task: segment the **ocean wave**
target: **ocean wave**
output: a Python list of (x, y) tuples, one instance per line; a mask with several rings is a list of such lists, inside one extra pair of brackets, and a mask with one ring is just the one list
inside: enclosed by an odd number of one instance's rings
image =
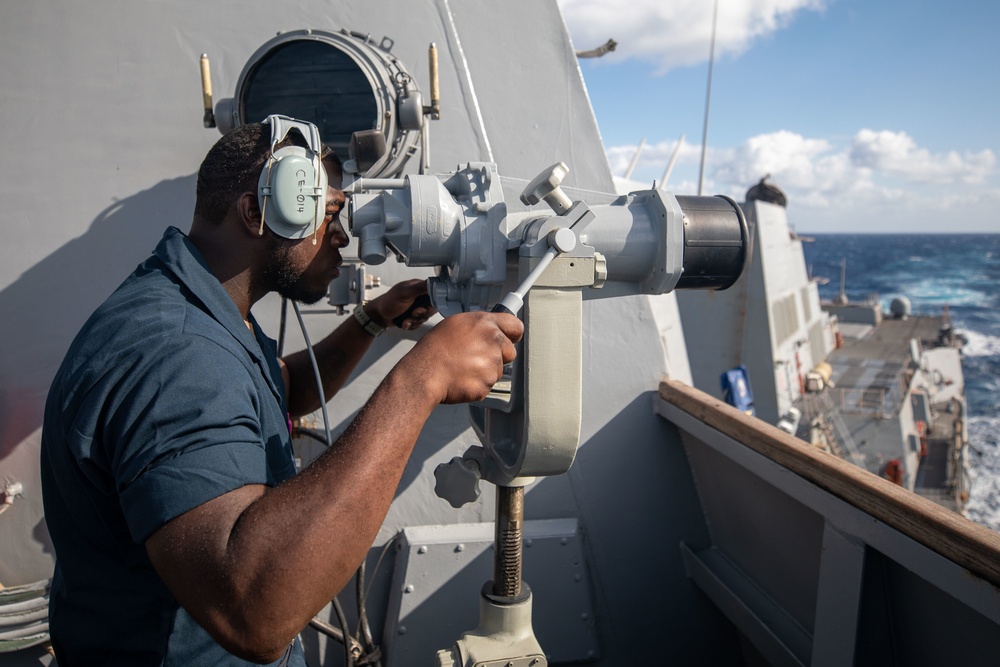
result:
[(925, 278), (908, 285), (903, 289), (905, 293), (917, 307), (939, 307), (947, 305), (954, 307), (973, 307), (980, 308), (989, 306), (991, 302), (991, 295), (969, 285), (968, 276), (956, 276), (949, 278)]
[(990, 335), (971, 330), (963, 330), (959, 332), (969, 341), (962, 348), (962, 354), (967, 357), (985, 357), (1000, 356), (1000, 336)]
[(971, 416), (968, 421), (969, 436), (974, 448), (970, 458), (971, 491), (966, 513), (968, 518), (993, 530), (1000, 532), (1000, 416)]
[[(889, 307), (894, 296), (905, 296), (911, 301), (913, 314), (941, 314), (943, 306), (949, 306), (954, 327), (969, 340), (963, 349), (963, 370), (969, 418), (970, 447), (969, 456), (971, 487), (968, 517), (1000, 533), (1000, 296), (995, 287), (1000, 274), (996, 259), (1000, 254), (1000, 234), (943, 236), (902, 235), (889, 238), (876, 235), (818, 235), (815, 243), (805, 244), (803, 250), (807, 266), (813, 267), (814, 275), (839, 276), (845, 259), (848, 267), (848, 295), (857, 299), (876, 292), (884, 309)], [(823, 299), (834, 299), (838, 295), (839, 281), (833, 280), (819, 289)]]

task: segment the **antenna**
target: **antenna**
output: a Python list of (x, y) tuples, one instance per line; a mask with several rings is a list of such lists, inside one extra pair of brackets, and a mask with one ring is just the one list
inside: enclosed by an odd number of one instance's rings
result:
[(685, 134), (682, 134), (679, 139), (672, 153), (660, 182), (659, 189), (664, 190), (668, 179), (676, 162), (680, 150), (685, 140)]
[(718, 0), (715, 0), (714, 4), (709, 66), (706, 99), (706, 104), (703, 131), (703, 138), (700, 169), (699, 176), (698, 195), (701, 196), (703, 191), (704, 174), (706, 157), (709, 116), (713, 71), (714, 67), (714, 50), (716, 31), (718, 8)]
[(842, 258), (841, 267), (840, 293), (837, 300), (839, 304), (847, 304), (848, 302), (845, 285), (846, 281), (846, 257)]
[(646, 141), (645, 137), (643, 137), (640, 142), (624, 175), (624, 179), (629, 179), (637, 163)]

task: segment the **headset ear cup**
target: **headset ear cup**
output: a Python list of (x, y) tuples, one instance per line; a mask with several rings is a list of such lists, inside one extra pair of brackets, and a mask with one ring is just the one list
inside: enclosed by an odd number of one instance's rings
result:
[[(285, 238), (300, 239), (317, 232), (325, 217), (326, 194), (328, 178), (320, 157), (322, 146), (318, 130), (313, 124), (279, 115), (271, 115), (263, 122), (271, 126), (271, 140), (270, 153), (258, 179), (258, 201), (262, 214), (261, 234), (265, 223), (276, 234)], [(283, 141), (291, 129), (296, 129), (306, 141), (309, 147), (287, 146), (275, 150), (274, 146)]]
[(326, 174), (321, 162), (314, 153), (298, 146), (286, 146), (274, 152), (262, 169), (258, 183), (258, 199), (265, 224), (275, 233), (285, 238), (299, 239), (315, 232), (322, 223), (325, 209)]

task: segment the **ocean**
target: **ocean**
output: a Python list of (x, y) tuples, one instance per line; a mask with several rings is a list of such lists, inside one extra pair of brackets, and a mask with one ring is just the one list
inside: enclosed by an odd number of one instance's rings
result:
[(904, 296), (910, 301), (913, 314), (940, 314), (947, 305), (956, 330), (969, 340), (962, 350), (969, 420), (970, 462), (972, 485), (967, 515), (970, 519), (1000, 532), (1000, 288), (1000, 234), (928, 234), (898, 235), (870, 234), (808, 234), (815, 241), (803, 243), (806, 264), (813, 277), (830, 279), (818, 288), (822, 299), (833, 299), (839, 294), (842, 262), (846, 261), (845, 292), (851, 300), (862, 300), (876, 293), (886, 312), (893, 298)]

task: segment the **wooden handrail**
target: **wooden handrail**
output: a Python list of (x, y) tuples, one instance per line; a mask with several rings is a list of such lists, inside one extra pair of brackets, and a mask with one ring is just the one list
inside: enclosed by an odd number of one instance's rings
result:
[(837, 457), (814, 449), (802, 441), (701, 391), (679, 382), (666, 379), (660, 385), (659, 394), (662, 399), (736, 441), (766, 457), (966, 569), (995, 586), (1000, 586), (1000, 534)]

